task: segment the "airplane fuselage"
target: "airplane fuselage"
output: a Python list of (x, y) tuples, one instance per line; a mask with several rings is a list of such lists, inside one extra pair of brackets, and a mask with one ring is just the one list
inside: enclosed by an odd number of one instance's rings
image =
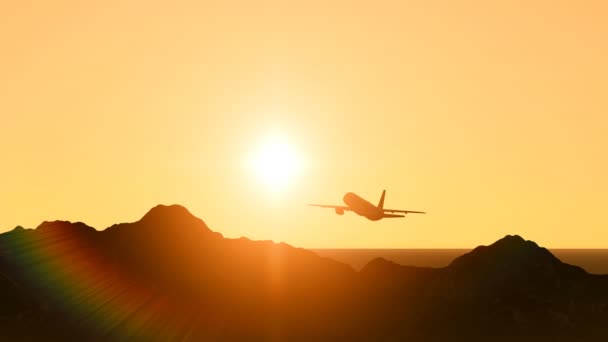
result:
[(351, 192), (346, 193), (343, 198), (343, 202), (347, 205), (344, 205), (308, 204), (311, 206), (334, 209), (337, 215), (343, 215), (347, 211), (351, 211), (370, 220), (375, 221), (385, 218), (403, 218), (409, 213), (416, 213), (423, 214), (426, 212), (394, 209), (384, 209), (384, 203), (386, 191), (384, 189), (377, 205), (374, 205), (361, 197)]
[(343, 201), (352, 211), (361, 216), (363, 216), (372, 221), (377, 221), (383, 218), (384, 212), (374, 205), (357, 195), (351, 192), (347, 192), (343, 197)]

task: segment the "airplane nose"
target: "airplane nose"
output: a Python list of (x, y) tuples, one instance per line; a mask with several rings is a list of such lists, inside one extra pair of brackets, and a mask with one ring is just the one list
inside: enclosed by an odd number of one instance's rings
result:
[(352, 192), (349, 192), (345, 194), (343, 198), (343, 201), (346, 203), (350, 197), (351, 199), (353, 195), (353, 193)]

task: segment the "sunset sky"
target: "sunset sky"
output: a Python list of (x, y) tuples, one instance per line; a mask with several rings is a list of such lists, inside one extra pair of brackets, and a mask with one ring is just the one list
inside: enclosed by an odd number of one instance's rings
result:
[[(116, 222), (135, 221), (156, 204), (181, 204), (224, 236), (281, 241), (300, 247), (387, 248), (471, 247), (492, 242), (507, 234), (519, 234), (546, 247), (608, 248), (608, 4), (604, 1), (190, 1), (8, 1), (0, 3), (0, 232), (17, 226), (34, 227), (44, 220), (62, 219), (85, 222), (100, 230)], [(308, 207), (307, 203), (341, 204), (344, 193), (352, 191), (376, 204), (383, 189), (387, 189), (386, 208), (424, 210), (429, 214), (372, 222), (351, 213), (340, 217), (328, 209)], [(267, 152), (288, 158), (285, 174), (264, 167)]]

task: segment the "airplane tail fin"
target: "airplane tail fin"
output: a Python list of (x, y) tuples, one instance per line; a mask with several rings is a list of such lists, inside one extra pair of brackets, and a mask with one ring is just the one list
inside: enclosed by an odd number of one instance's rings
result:
[(383, 190), (380, 200), (377, 207), (381, 210), (383, 210), (385, 196), (386, 190)]

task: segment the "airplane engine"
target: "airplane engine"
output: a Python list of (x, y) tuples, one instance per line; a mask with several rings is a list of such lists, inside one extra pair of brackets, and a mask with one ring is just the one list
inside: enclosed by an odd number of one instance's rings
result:
[(338, 208), (335, 209), (336, 214), (341, 215), (345, 214), (344, 213), (344, 209)]

